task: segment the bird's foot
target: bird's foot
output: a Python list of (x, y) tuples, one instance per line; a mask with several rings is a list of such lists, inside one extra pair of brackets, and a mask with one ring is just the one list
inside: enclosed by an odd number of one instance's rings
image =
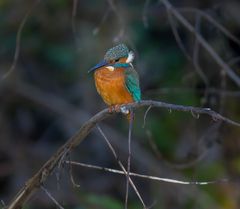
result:
[(122, 111), (121, 110), (120, 104), (119, 106), (118, 104), (114, 106), (115, 113), (116, 112), (118, 113)]
[(115, 112), (120, 113), (120, 112), (124, 114), (129, 114), (129, 110), (126, 106), (120, 105), (116, 104), (118, 105), (113, 105), (109, 106), (108, 110), (110, 114), (111, 113)]
[(108, 111), (109, 113), (113, 113), (115, 110), (113, 105), (111, 105), (110, 107), (109, 105)]
[(111, 107), (110, 105), (108, 109), (109, 113), (117, 112), (117, 113), (121, 112), (121, 110), (120, 105), (111, 105)]

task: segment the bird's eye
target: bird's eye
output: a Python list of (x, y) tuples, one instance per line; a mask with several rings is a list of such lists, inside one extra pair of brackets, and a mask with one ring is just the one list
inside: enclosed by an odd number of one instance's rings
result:
[(112, 64), (116, 61), (114, 60), (111, 60), (109, 61), (111, 65)]
[(114, 61), (117, 62), (120, 60), (120, 59), (119, 58)]

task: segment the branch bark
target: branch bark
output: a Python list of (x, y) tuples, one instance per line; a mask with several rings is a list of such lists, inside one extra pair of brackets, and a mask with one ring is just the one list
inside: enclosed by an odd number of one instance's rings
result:
[[(111, 115), (108, 111), (108, 109), (104, 109), (95, 115), (86, 122), (81, 127), (74, 136), (73, 136), (53, 154), (51, 158), (47, 161), (33, 177), (26, 182), (26, 183), (20, 190), (10, 203), (7, 208), (10, 209), (19, 209), (23, 207), (23, 205), (36, 190), (39, 189), (53, 171), (58, 164), (65, 155), (71, 151), (82, 142), (91, 131), (96, 125), (98, 123), (102, 121)], [(218, 113), (208, 108), (202, 108), (190, 106), (176, 105), (158, 101), (144, 100), (138, 103), (133, 103), (125, 105), (128, 108), (134, 109), (146, 106), (158, 107), (174, 110), (188, 112), (192, 113), (194, 117), (195, 116), (201, 114), (206, 114), (212, 117), (213, 121), (220, 120), (226, 122), (226, 123), (240, 127), (240, 123), (234, 121), (225, 117)]]

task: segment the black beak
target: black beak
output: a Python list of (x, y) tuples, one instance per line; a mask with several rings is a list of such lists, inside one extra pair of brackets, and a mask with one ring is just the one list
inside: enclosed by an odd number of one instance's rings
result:
[(95, 71), (97, 69), (107, 65), (108, 64), (106, 60), (103, 60), (89, 70), (88, 73)]

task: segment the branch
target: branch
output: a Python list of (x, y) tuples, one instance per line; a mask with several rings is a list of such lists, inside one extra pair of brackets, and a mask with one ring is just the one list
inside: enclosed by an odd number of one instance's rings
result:
[(240, 77), (235, 73), (233, 69), (231, 69), (227, 63), (219, 56), (209, 44), (203, 37), (202, 35), (201, 35), (197, 32), (192, 24), (175, 8), (173, 6), (168, 0), (159, 0), (159, 2), (163, 3), (167, 10), (169, 12), (187, 29), (193, 34), (201, 45), (212, 57), (215, 61), (226, 73), (235, 83), (239, 88), (240, 86)]
[[(40, 188), (42, 184), (46, 181), (49, 176), (57, 166), (59, 162), (66, 153), (70, 152), (84, 140), (91, 131), (96, 125), (98, 123), (110, 116), (108, 109), (104, 109), (95, 115), (82, 125), (82, 126), (74, 136), (73, 136), (52, 155), (52, 156), (40, 169), (31, 179), (27, 181), (25, 185), (18, 193), (15, 197), (10, 203), (7, 208), (10, 209), (17, 209), (22, 208), (23, 205), (36, 190)], [(190, 106), (176, 105), (158, 101), (144, 100), (138, 103), (133, 103), (125, 105), (128, 108), (136, 109), (140, 107), (147, 106), (166, 108), (166, 109), (182, 111), (186, 112), (190, 112), (195, 115), (206, 114), (212, 117), (214, 121), (219, 120), (227, 123), (233, 125), (240, 127), (240, 123), (235, 122), (208, 108), (202, 108)]]
[(185, 8), (178, 8), (178, 11), (182, 12), (186, 13), (184, 12), (195, 13), (199, 15), (208, 21), (212, 24), (226, 36), (234, 42), (239, 46), (240, 46), (240, 40), (228, 30), (223, 26), (219, 23), (212, 17), (205, 12), (199, 9), (195, 8), (187, 7), (183, 7)]
[[(132, 172), (130, 172), (129, 175), (132, 176), (147, 179), (162, 182), (172, 183), (174, 184), (193, 185), (206, 185), (220, 183), (225, 183), (229, 182), (228, 179), (222, 179), (210, 181), (185, 181), (168, 178), (163, 178), (155, 176), (140, 174)], [(80, 166), (92, 169), (100, 170), (117, 174), (125, 175), (126, 174), (122, 171), (115, 169), (104, 167), (88, 164), (79, 162), (69, 161), (65, 161), (66, 164), (72, 164), (70, 165)]]
[[(138, 190), (132, 180), (129, 176), (129, 172), (127, 172), (121, 161), (120, 161), (118, 156), (115, 150), (106, 136), (102, 130), (98, 125), (97, 127), (100, 133), (103, 137), (108, 146), (112, 153), (114, 157), (118, 163), (120, 167), (124, 173), (128, 178), (129, 181), (131, 185), (138, 197), (144, 207), (144, 209), (146, 209), (146, 206), (139, 192), (138, 191)], [(127, 203), (125, 200), (125, 208)], [(127, 193), (126, 198), (128, 195)]]
[(15, 70), (17, 63), (20, 51), (21, 38), (23, 29), (29, 17), (33, 11), (36, 6), (41, 0), (36, 0), (31, 7), (27, 12), (21, 22), (17, 32), (16, 40), (16, 44), (14, 54), (13, 61), (8, 71), (3, 74), (0, 79), (0, 80), (4, 80), (5, 79)]
[(55, 204), (59, 209), (64, 209), (64, 207), (59, 204), (61, 203), (58, 203), (58, 202), (51, 194), (45, 187), (41, 186), (41, 188), (45, 193)]

